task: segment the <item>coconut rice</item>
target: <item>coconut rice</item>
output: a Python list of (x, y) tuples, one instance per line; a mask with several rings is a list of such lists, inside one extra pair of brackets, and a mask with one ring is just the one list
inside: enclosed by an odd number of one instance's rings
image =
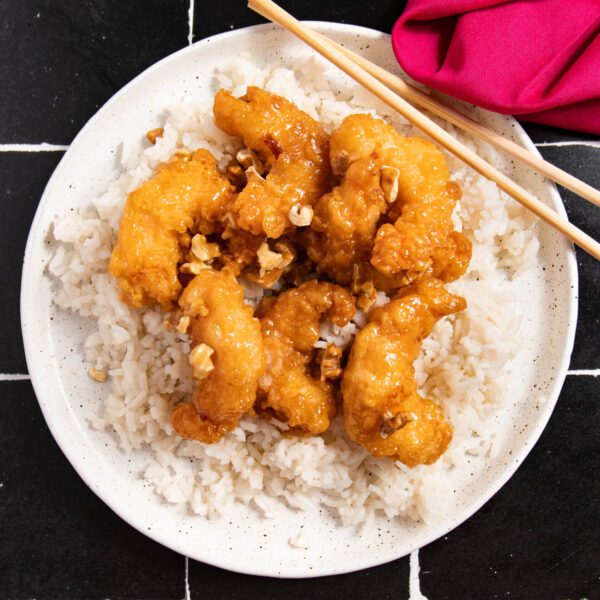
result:
[[(95, 322), (95, 330), (86, 338), (83, 349), (91, 376), (99, 380), (106, 376), (107, 393), (100, 413), (91, 419), (90, 425), (112, 437), (125, 454), (146, 448), (152, 456), (140, 474), (166, 502), (185, 506), (194, 514), (215, 518), (226, 513), (234, 502), (249, 505), (266, 517), (276, 517), (284, 506), (307, 511), (326, 506), (346, 525), (366, 523), (375, 513), (424, 520), (443, 511), (448, 498), (446, 476), (451, 470), (472, 468), (474, 461), (485, 462), (497, 446), (493, 417), (506, 401), (503, 385), (510, 373), (510, 363), (520, 349), (519, 314), (512, 287), (514, 280), (534, 265), (539, 243), (530, 215), (495, 186), (447, 154), (450, 170), (464, 191), (454, 215), (455, 227), (473, 240), (473, 258), (467, 274), (448, 289), (467, 298), (468, 310), (440, 321), (425, 341), (414, 368), (421, 393), (441, 403), (455, 433), (447, 452), (433, 465), (410, 468), (387, 459), (376, 459), (345, 437), (339, 417), (324, 435), (308, 438), (284, 437), (285, 424), (244, 417), (237, 428), (217, 444), (209, 445), (182, 439), (174, 433), (169, 417), (173, 404), (191, 394), (193, 387), (188, 359), (190, 346), (186, 335), (164, 328), (165, 314), (155, 309), (134, 310), (120, 301), (116, 280), (106, 271), (127, 194), (151, 177), (155, 168), (179, 149), (209, 148), (223, 167), (241, 147), (215, 126), (210, 105), (183, 105), (171, 107), (155, 145), (124, 144), (120, 159), (121, 175), (87, 208), (56, 218), (52, 234), (58, 245), (47, 270), (57, 281), (56, 305)], [(288, 98), (331, 131), (350, 113), (366, 112), (386, 118), (404, 135), (421, 135), (362, 89), (331, 90), (325, 73), (330, 66), (312, 57), (290, 68), (277, 63), (261, 69), (242, 55), (215, 74), (215, 84), (241, 96), (251, 84)], [(360, 310), (352, 322), (342, 329), (323, 322), (319, 347), (331, 342), (346, 346), (367, 320)], [(263, 292), (258, 286), (246, 285), (246, 302), (256, 305)], [(483, 152), (476, 142), (461, 138), (475, 150)], [(378, 305), (388, 301), (384, 294), (379, 294)]]

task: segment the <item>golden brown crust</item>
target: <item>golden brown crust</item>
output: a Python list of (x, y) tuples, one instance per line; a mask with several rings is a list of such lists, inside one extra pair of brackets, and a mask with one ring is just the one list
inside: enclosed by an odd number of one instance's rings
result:
[(118, 279), (123, 301), (136, 308), (148, 305), (158, 304), (165, 310), (173, 310), (182, 289), (178, 276), (178, 265), (182, 260), (186, 242), (182, 238), (189, 230), (211, 233), (219, 229), (221, 221), (234, 197), (234, 190), (227, 180), (217, 169), (214, 157), (207, 150), (199, 150), (192, 155), (175, 155), (170, 161), (159, 168), (154, 176), (129, 195), (119, 227), (117, 242), (113, 250), (108, 271)]
[(259, 321), (253, 316), (251, 308), (244, 303), (243, 288), (227, 273), (205, 269), (188, 284), (179, 301), (182, 313), (190, 319), (188, 331), (194, 348), (203, 344), (212, 350), (211, 359), (213, 370), (205, 368), (191, 402), (184, 402), (175, 407), (172, 414), (172, 424), (180, 436), (208, 443), (217, 442), (227, 433), (236, 427), (239, 420), (254, 404), (258, 382), (265, 369), (264, 347)]
[[(196, 386), (192, 399), (174, 406), (171, 424), (181, 436), (207, 443), (219, 442), (247, 412), (286, 422), (294, 436), (324, 433), (335, 416), (341, 380), (346, 433), (375, 456), (387, 456), (411, 466), (434, 462), (448, 446), (453, 433), (437, 403), (418, 395), (413, 366), (423, 340), (442, 316), (464, 309), (464, 300), (447, 292), (440, 281), (454, 281), (466, 271), (471, 255), (471, 242), (452, 228), (452, 213), (461, 192), (452, 181), (442, 153), (427, 140), (403, 137), (385, 122), (365, 114), (348, 116), (330, 138), (316, 121), (283, 98), (252, 86), (240, 100), (221, 90), (216, 95), (213, 109), (216, 125), (246, 144), (222, 175), (209, 151), (179, 152), (128, 198), (109, 268), (119, 282), (123, 299), (133, 307), (158, 304), (165, 310), (179, 309), (170, 326), (191, 337), (190, 361)], [(356, 303), (368, 315), (369, 323), (356, 335), (346, 367), (342, 349), (330, 344), (325, 349), (315, 350), (323, 318), (342, 328), (355, 315)], [(244, 292), (236, 277), (280, 293), (263, 298), (256, 315), (244, 302)], [(382, 290), (395, 298), (383, 307), (373, 308)], [(147, 134), (152, 144), (162, 132), (155, 129)]]
[(395, 129), (383, 121), (366, 114), (348, 116), (331, 137), (331, 165), (335, 174), (347, 173), (351, 165), (370, 156), (377, 156), (381, 171), (385, 173), (383, 186), (390, 204), (385, 223), (378, 229), (372, 248), (371, 264), (386, 278), (403, 273), (408, 281), (430, 274), (446, 281), (454, 280), (464, 273), (470, 259), (470, 248), (464, 239), (459, 241), (453, 229), (452, 214), (461, 193), (459, 186), (452, 181), (443, 154), (430, 142), (421, 138), (401, 136)]
[(438, 280), (425, 278), (401, 291), (400, 297), (381, 307), (374, 309), (369, 316), (369, 322), (356, 336), (342, 380), (342, 391), (345, 429), (350, 438), (363, 446), (374, 456), (392, 458), (411, 466), (434, 463), (446, 449), (452, 437), (452, 428), (445, 420), (442, 410), (434, 402), (418, 395), (413, 363), (419, 353), (422, 341), (441, 317), (465, 309), (465, 300), (447, 292)]
[(238, 99), (222, 89), (216, 93), (213, 110), (216, 125), (230, 135), (241, 138), (246, 146), (257, 152), (269, 172), (263, 177), (254, 168), (247, 171), (247, 183), (233, 204), (232, 213), (237, 226), (253, 234), (276, 238), (293, 229), (288, 215), (293, 206), (310, 206), (325, 192), (329, 184), (328, 136), (317, 122), (286, 99), (250, 85), (245, 96)]
[(348, 290), (332, 283), (308, 281), (296, 288), (286, 291), (273, 300), (269, 299), (259, 308), (267, 362), (265, 376), (261, 379), (257, 407), (260, 411), (274, 414), (278, 419), (287, 423), (296, 430), (314, 434), (323, 432), (328, 428), (336, 412), (336, 402), (333, 387), (325, 378), (311, 376), (310, 363), (315, 351), (314, 345), (319, 338), (319, 326), (322, 319), (326, 318), (339, 326), (346, 325), (355, 314), (354, 299)]
[(310, 230), (307, 234), (307, 254), (316, 264), (319, 271), (325, 273), (341, 284), (350, 284), (356, 264), (369, 262), (378, 221), (388, 208), (380, 184), (380, 171), (377, 156), (373, 155), (355, 162), (348, 168), (340, 185), (319, 199), (314, 207), (315, 211)]

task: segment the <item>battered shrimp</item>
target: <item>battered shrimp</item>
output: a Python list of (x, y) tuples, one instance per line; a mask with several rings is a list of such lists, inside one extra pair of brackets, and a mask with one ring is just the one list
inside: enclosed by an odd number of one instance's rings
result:
[(411, 280), (428, 273), (447, 281), (457, 279), (467, 268), (471, 254), (471, 243), (458, 232), (453, 232), (452, 213), (461, 193), (459, 186), (452, 181), (443, 155), (431, 142), (415, 137), (403, 137), (390, 125), (367, 114), (349, 115), (331, 137), (331, 163), (334, 174), (344, 174), (350, 165), (375, 153), (379, 156), (380, 166), (387, 173), (391, 206), (387, 218), (394, 223), (383, 224), (377, 232), (370, 263), (385, 276), (403, 273)]
[(332, 134), (330, 140), (330, 163), (333, 174), (339, 176), (344, 174), (350, 165), (361, 159), (367, 158), (376, 153), (385, 164), (390, 165), (387, 161), (388, 157), (393, 154), (406, 138), (402, 136), (390, 125), (381, 119), (375, 118), (368, 114), (354, 114), (345, 118), (341, 124)]
[(119, 227), (117, 242), (113, 250), (108, 271), (118, 279), (122, 298), (129, 305), (138, 308), (146, 305), (159, 304), (165, 310), (173, 309), (182, 288), (178, 278), (178, 263), (182, 261), (184, 248), (182, 241), (189, 229), (207, 234), (219, 229), (219, 225), (234, 197), (234, 189), (227, 180), (217, 169), (214, 157), (206, 150), (198, 150), (192, 155), (185, 153), (177, 154), (167, 163), (159, 167), (155, 175), (129, 195)]
[(258, 410), (273, 414), (280, 420), (286, 422), (297, 431), (314, 434), (321, 433), (327, 429), (336, 412), (336, 401), (332, 385), (325, 380), (311, 376), (309, 368), (315, 350), (314, 345), (319, 338), (319, 326), (322, 318), (327, 318), (340, 327), (347, 324), (354, 315), (355, 307), (352, 295), (344, 288), (328, 282), (319, 282), (312, 280), (281, 294), (274, 300), (268, 299), (260, 309), (261, 321), (266, 353), (267, 369), (259, 384)]
[(241, 137), (249, 148), (256, 151), (268, 170), (266, 177), (260, 176), (254, 168), (246, 172), (248, 182), (233, 204), (232, 213), (238, 227), (257, 235), (263, 234), (274, 239), (293, 228), (289, 218), (290, 208), (295, 205), (300, 206), (312, 205), (326, 190), (330, 177), (328, 157), (328, 137), (319, 124), (289, 101), (256, 87), (248, 87), (247, 94), (238, 100), (222, 89), (216, 94), (213, 109), (216, 125), (231, 136)]
[(389, 457), (411, 466), (434, 463), (446, 449), (452, 437), (452, 428), (445, 420), (442, 410), (436, 403), (419, 395), (414, 377), (413, 363), (419, 353), (422, 341), (441, 317), (463, 310), (466, 306), (464, 299), (448, 293), (437, 279), (424, 278), (401, 291), (402, 296), (371, 312), (368, 325), (357, 334), (342, 380), (342, 389), (345, 429), (351, 439), (363, 446), (376, 457)]
[(256, 395), (258, 381), (265, 371), (264, 347), (259, 320), (253, 317), (252, 309), (244, 303), (244, 293), (242, 287), (229, 274), (206, 268), (190, 282), (179, 299), (183, 319), (189, 319), (189, 332), (193, 346), (190, 356), (193, 374), (198, 384), (191, 401), (176, 405), (172, 414), (172, 423), (176, 432), (183, 437), (207, 443), (216, 443), (227, 433), (235, 428), (241, 416), (253, 407)]
[(376, 155), (355, 161), (347, 170), (343, 181), (329, 193), (321, 197), (315, 205), (311, 227), (307, 234), (307, 251), (309, 258), (316, 263), (319, 271), (324, 272), (341, 284), (351, 283), (355, 264), (369, 262), (379, 219), (388, 208), (380, 184), (380, 171)]

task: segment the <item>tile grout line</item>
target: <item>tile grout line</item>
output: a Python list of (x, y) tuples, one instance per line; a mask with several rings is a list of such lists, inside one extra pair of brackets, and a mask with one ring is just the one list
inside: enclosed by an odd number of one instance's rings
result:
[(549, 142), (535, 143), (535, 146), (539, 148), (548, 147), (553, 147), (576, 146), (584, 146), (596, 148), (600, 149), (600, 141), (561, 141), (557, 142)]
[(600, 377), (600, 369), (583, 369), (579, 370), (571, 370), (567, 371), (567, 375), (580, 376), (585, 376)]
[(11, 374), (5, 373), (7, 374), (0, 373), (0, 381), (17, 381), (30, 380), (30, 378), (29, 374)]
[(420, 588), (419, 571), (420, 573), (419, 556), (419, 551), (415, 549), (410, 555), (409, 591), (409, 600), (428, 600), (422, 594)]
[(195, 0), (190, 0), (190, 3), (188, 11), (188, 45), (192, 46), (193, 42), (193, 38), (194, 16)]
[(42, 152), (65, 151), (68, 149), (69, 145), (60, 145), (45, 143), (41, 143), (39, 144), (0, 144), (0, 152)]
[(185, 556), (185, 567), (184, 590), (184, 600), (191, 600), (191, 596), (189, 584), (189, 557)]

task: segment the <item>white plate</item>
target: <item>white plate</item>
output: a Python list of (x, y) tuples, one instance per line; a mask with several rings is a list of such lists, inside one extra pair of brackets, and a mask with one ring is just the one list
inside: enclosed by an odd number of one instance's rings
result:
[[(53, 311), (51, 281), (43, 274), (50, 255), (45, 241), (55, 214), (86, 204), (105, 189), (114, 176), (115, 158), (123, 141), (139, 139), (142, 133), (157, 125), (165, 108), (179, 101), (212, 97), (212, 72), (223, 60), (248, 50), (257, 62), (293, 58), (307, 52), (306, 47), (279, 29), (266, 25), (226, 33), (200, 42), (158, 62), (115, 95), (80, 132), (61, 161), (44, 192), (30, 232), (24, 262), (21, 303), (22, 325), (29, 372), (45, 418), (63, 452), (90, 488), (127, 522), (153, 539), (181, 553), (210, 564), (244, 573), (288, 577), (305, 577), (354, 571), (399, 558), (443, 535), (474, 513), (509, 479), (539, 437), (550, 416), (564, 379), (573, 343), (577, 309), (577, 272), (572, 246), (548, 227), (542, 226), (539, 266), (519, 284), (519, 300), (526, 306), (528, 347), (520, 354), (516, 372), (516, 392), (508, 420), (497, 423), (508, 431), (499, 455), (469, 479), (453, 498), (453, 507), (431, 524), (382, 519), (358, 532), (352, 528), (336, 527), (329, 516), (288, 514), (277, 520), (263, 520), (254, 511), (240, 506), (227, 518), (209, 521), (163, 503), (137, 475), (145, 458), (142, 453), (127, 458), (108, 435), (89, 430), (84, 418), (99, 408), (101, 387), (91, 382), (81, 358), (86, 325), (83, 321)], [(387, 68), (398, 70), (387, 35), (375, 31), (348, 25), (318, 23), (313, 26)], [(556, 188), (524, 167), (506, 164), (504, 170), (550, 205), (565, 214)], [(534, 146), (514, 119), (474, 110), (480, 120), (534, 151)], [(288, 539), (302, 525), (311, 544), (307, 551), (289, 547)], [(539, 404), (540, 394), (545, 394), (547, 402)]]

